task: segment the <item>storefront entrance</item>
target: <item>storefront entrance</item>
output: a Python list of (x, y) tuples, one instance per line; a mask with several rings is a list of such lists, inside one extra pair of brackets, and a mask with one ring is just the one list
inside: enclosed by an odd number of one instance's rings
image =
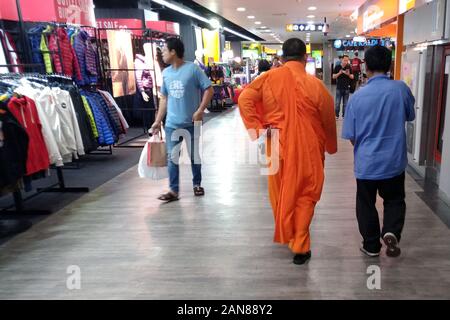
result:
[(437, 131), (436, 152), (436, 161), (441, 164), (440, 177), (440, 188), (450, 199), (450, 108), (450, 84), (449, 80), (450, 72), (450, 46), (445, 49), (445, 57), (443, 66), (445, 69), (441, 82), (441, 90), (438, 107)]

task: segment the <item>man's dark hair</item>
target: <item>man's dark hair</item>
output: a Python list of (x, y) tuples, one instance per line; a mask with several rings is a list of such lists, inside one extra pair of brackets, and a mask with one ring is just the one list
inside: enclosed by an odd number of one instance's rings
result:
[(345, 56), (341, 55), (339, 57), (340, 60), (344, 58), (343, 57)]
[(178, 38), (170, 38), (166, 40), (166, 44), (169, 51), (175, 50), (176, 54), (180, 59), (184, 58), (185, 47), (184, 46), (183, 42)]
[(387, 48), (383, 46), (378, 45), (370, 48), (365, 52), (365, 58), (366, 65), (368, 70), (374, 72), (381, 72), (386, 73), (390, 70), (392, 62), (392, 51)]
[(356, 52), (354, 53), (355, 57), (358, 57), (360, 55), (358, 54), (360, 53)]
[(346, 54), (342, 56), (342, 60), (344, 58), (348, 58), (350, 57)]
[(283, 51), (283, 57), (285, 61), (303, 61), (306, 53), (306, 47), (305, 43), (301, 40), (297, 38), (291, 38), (284, 42), (282, 49)]
[(269, 71), (271, 67), (270, 63), (266, 60), (262, 59), (264, 60), (260, 60), (258, 64), (258, 71), (260, 75), (263, 72)]

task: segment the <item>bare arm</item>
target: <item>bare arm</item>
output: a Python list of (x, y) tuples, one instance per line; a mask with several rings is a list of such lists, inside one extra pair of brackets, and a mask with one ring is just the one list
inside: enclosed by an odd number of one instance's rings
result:
[(213, 97), (214, 93), (214, 91), (213, 87), (210, 87), (204, 92), (203, 97), (201, 103), (199, 107), (198, 111), (203, 112), (204, 112), (207, 107), (211, 101)]
[(194, 113), (192, 121), (194, 122), (201, 121), (203, 120), (203, 116), (204, 112), (209, 104), (214, 95), (214, 91), (213, 87), (210, 87), (204, 92), (202, 100), (199, 107), (195, 113)]
[(152, 133), (154, 134), (158, 133), (161, 129), (161, 124), (163, 119), (166, 114), (167, 110), (167, 97), (163, 95), (161, 95), (158, 112), (156, 118), (156, 119), (151, 128)]

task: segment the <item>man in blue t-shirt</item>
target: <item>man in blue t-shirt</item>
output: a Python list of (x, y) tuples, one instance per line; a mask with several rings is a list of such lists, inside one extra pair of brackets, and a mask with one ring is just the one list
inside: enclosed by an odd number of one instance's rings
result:
[(157, 199), (169, 202), (179, 200), (179, 166), (180, 148), (182, 142), (185, 138), (190, 155), (193, 176), (194, 196), (203, 196), (205, 192), (201, 185), (202, 180), (200, 155), (199, 151), (200, 143), (200, 130), (204, 112), (211, 100), (214, 92), (210, 81), (204, 72), (194, 63), (184, 61), (184, 45), (179, 38), (171, 38), (166, 41), (163, 51), (163, 61), (171, 66), (163, 70), (163, 82), (161, 90), (162, 96), (156, 120), (151, 129), (154, 134), (160, 131), (163, 118), (167, 113), (165, 124), (166, 142), (168, 157), (168, 165), (170, 184), (170, 191)]
[[(355, 174), (357, 181), (357, 205), (356, 210), (360, 233), (364, 240), (361, 251), (367, 255), (373, 257), (379, 256), (381, 248), (380, 237), (387, 246), (386, 254), (391, 257), (396, 257), (400, 255), (400, 249), (398, 245), (404, 225), (406, 212), (405, 193), (405, 172), (408, 162), (407, 157), (405, 123), (415, 119), (415, 112), (414, 108), (415, 100), (409, 88), (404, 82), (391, 80), (386, 74), (390, 69), (392, 62), (392, 51), (380, 45), (367, 50), (365, 57), (367, 74), (370, 79), (367, 85), (354, 94), (348, 102), (342, 137), (351, 141), (354, 146), (355, 164)], [(383, 228), (380, 232), (380, 224), (376, 204), (377, 191), (384, 200), (384, 211)]]

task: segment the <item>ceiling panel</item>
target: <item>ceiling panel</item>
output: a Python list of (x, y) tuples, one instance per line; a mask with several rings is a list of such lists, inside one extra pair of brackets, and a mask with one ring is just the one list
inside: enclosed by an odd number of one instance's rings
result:
[[(320, 24), (327, 17), (327, 22), (330, 26), (330, 32), (326, 38), (321, 32), (311, 32), (311, 42), (316, 43), (320, 43), (327, 39), (344, 38), (347, 34), (352, 36), (357, 23), (350, 20), (350, 15), (366, 0), (264, 0), (194, 0), (199, 4), (235, 23), (270, 42), (276, 42), (275, 38), (270, 34), (273, 33), (282, 41), (294, 36), (306, 39), (306, 33), (298, 32), (286, 32), (286, 24), (293, 23), (306, 23), (310, 20)], [(272, 32), (264, 32), (258, 27), (266, 27)], [(318, 7), (314, 12), (307, 9), (312, 6)], [(236, 10), (243, 6), (246, 10), (242, 12)], [(308, 18), (308, 15), (314, 15), (316, 18)], [(255, 16), (255, 19), (249, 19), (248, 16)], [(255, 24), (256, 20), (262, 23), (259, 25)]]

